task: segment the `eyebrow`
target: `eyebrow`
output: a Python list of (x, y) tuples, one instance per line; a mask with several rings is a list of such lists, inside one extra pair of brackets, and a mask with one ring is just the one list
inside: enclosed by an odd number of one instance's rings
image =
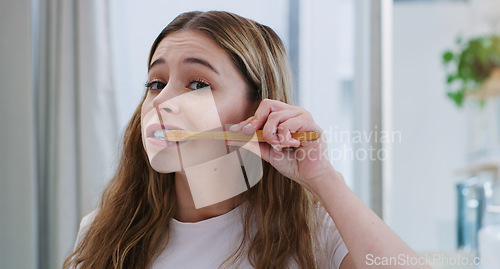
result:
[[(200, 64), (207, 67), (213, 71), (217, 74), (219, 74), (219, 72), (207, 61), (199, 58), (195, 58), (191, 57), (192, 58), (185, 58), (183, 62), (184, 63), (193, 63)], [(165, 59), (161, 58), (155, 60), (150, 66), (148, 71), (152, 69), (155, 65), (164, 64), (166, 63)]]
[(162, 58), (158, 58), (160, 59), (155, 60), (149, 67), (148, 71), (152, 69), (155, 65), (164, 64), (165, 62), (166, 61)]

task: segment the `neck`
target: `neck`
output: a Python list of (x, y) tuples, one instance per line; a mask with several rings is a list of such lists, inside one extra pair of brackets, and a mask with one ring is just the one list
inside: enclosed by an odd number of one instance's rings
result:
[(175, 182), (177, 206), (177, 212), (174, 217), (177, 220), (183, 222), (197, 222), (218, 216), (228, 212), (241, 204), (241, 195), (234, 197), (212, 205), (197, 209), (196, 209), (184, 170), (175, 173)]

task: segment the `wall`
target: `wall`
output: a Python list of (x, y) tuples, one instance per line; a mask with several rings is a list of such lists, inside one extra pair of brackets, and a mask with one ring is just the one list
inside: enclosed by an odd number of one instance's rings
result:
[(396, 3), (394, 7), (394, 41), (393, 45), (394, 89), (394, 130), (402, 132), (402, 142), (394, 144), (394, 158), (393, 185), (391, 186), (389, 212), (391, 221), (390, 225), (407, 243), (418, 251), (453, 250), (456, 243), (456, 200), (454, 171), (462, 167), (465, 161), (466, 147), (465, 115), (452, 104), (445, 95), (444, 73), (441, 64), (441, 53), (454, 44), (455, 38), (458, 32), (467, 33), (470, 26), (470, 13), (468, 3), (458, 2), (412, 2), (410, 3)]
[(36, 193), (34, 157), (34, 107), (32, 59), (31, 0), (0, 1), (0, 117), (0, 167), (0, 268), (36, 268), (37, 260), (36, 243)]
[(353, 115), (354, 95), (353, 91), (354, 61), (354, 1), (334, 0), (308, 0), (300, 2), (300, 56), (299, 69), (300, 73), (299, 94), (299, 105), (307, 110), (312, 114), (315, 121), (323, 130), (329, 147), (329, 158), (335, 168), (342, 173), (348, 185), (353, 189), (353, 175), (352, 171), (356, 153), (350, 153), (353, 151), (351, 141), (343, 134), (351, 134), (353, 126)]

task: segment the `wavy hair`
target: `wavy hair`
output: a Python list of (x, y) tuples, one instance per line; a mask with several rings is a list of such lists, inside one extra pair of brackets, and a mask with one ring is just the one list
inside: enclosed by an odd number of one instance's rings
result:
[[(105, 189), (95, 218), (74, 251), (64, 262), (63, 268), (81, 267), (86, 268), (148, 268), (168, 245), (169, 233), (169, 224), (176, 212), (176, 203), (175, 182), (172, 174), (162, 174), (154, 171), (150, 165), (141, 140), (141, 108), (144, 98), (130, 120), (124, 136), (122, 154), (116, 173)], [(236, 267), (246, 258), (254, 268), (286, 268), (292, 259), (302, 268), (316, 268), (314, 250), (316, 246), (315, 231), (316, 221), (315, 208), (317, 202), (309, 191), (295, 182), (283, 176), (268, 163), (263, 161), (263, 176), (260, 182), (242, 195), (243, 199), (247, 201), (243, 220), (243, 237), (239, 246), (219, 267)], [(217, 11), (189, 12), (179, 15), (161, 32), (152, 45), (148, 61), (148, 67), (159, 43), (169, 34), (178, 31), (188, 30), (197, 31), (210, 37), (222, 48), (226, 51), (249, 85), (249, 100), (258, 101), (267, 98), (292, 103), (291, 93), (293, 82), (285, 48), (279, 37), (271, 28), (229, 12)]]

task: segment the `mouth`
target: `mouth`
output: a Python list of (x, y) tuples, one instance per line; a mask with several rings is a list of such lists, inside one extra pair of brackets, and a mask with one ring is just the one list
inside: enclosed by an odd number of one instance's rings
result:
[[(185, 130), (175, 125), (167, 124), (163, 125), (158, 123), (154, 123), (147, 126), (146, 131), (146, 137), (148, 141), (159, 146), (163, 146), (163, 147), (177, 144), (178, 142), (166, 140), (165, 135), (168, 131), (175, 130)], [(180, 143), (184, 143), (185, 141), (184, 142), (180, 142)]]

